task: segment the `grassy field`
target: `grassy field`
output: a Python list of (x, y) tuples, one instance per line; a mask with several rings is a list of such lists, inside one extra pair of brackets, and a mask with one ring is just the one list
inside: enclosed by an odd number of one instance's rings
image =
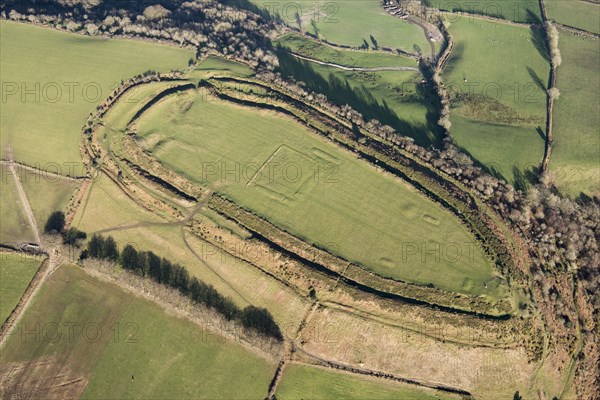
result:
[(66, 213), (71, 197), (75, 194), (80, 182), (63, 179), (53, 176), (28, 173), (21, 181), (31, 207), (39, 229), (43, 231), (45, 223), (52, 212), (57, 211), (62, 211)]
[(272, 112), (260, 112), (190, 92), (164, 99), (140, 119), (138, 124), (139, 134), (148, 144), (147, 150), (173, 170), (199, 183), (212, 185), (216, 190), (296, 235), (356, 262), (381, 275), (422, 283), (430, 283), (447, 290), (502, 297), (505, 289), (474, 240), (454, 217), (404, 183), (386, 175), (315, 136), (309, 135), (301, 125)]
[(0, 326), (4, 323), (22, 296), (29, 283), (35, 274), (40, 264), (41, 260), (21, 254), (5, 253), (0, 253)]
[[(461, 0), (456, 1), (448, 0), (429, 0), (430, 6), (446, 11), (464, 12), (474, 14), (480, 14), (520, 22), (537, 23), (541, 18), (540, 9), (537, 1), (525, 0), (481, 0), (477, 1)], [(452, 15), (446, 15), (447, 20), (454, 22), (462, 18), (469, 18), (468, 16)]]
[(588, 31), (593, 33), (600, 34), (600, 5), (585, 1), (553, 0), (544, 0), (549, 18), (553, 19), (560, 23)]
[[(218, 250), (213, 246), (187, 233), (186, 237), (192, 250), (201, 257), (199, 261), (184, 242), (180, 225), (168, 223), (140, 207), (123, 193), (107, 177), (94, 182), (86, 204), (81, 206), (74, 221), (74, 226), (89, 233), (104, 230), (105, 234), (111, 234), (121, 247), (128, 243), (141, 250), (151, 250), (157, 254), (184, 265), (191, 275), (211, 284), (223, 294), (230, 297), (241, 307), (253, 304), (268, 308), (282, 327), (296, 326), (308, 306), (304, 301), (288, 288), (264, 275), (254, 267)], [(134, 224), (142, 225), (122, 230), (117, 228)]]
[(0, 80), (3, 87), (3, 115), (1, 123), (0, 149), (3, 154), (8, 144), (13, 144), (15, 160), (44, 168), (48, 163), (55, 163), (66, 173), (70, 163), (77, 163), (81, 170), (79, 148), (81, 128), (87, 116), (109, 93), (120, 81), (150, 69), (162, 71), (185, 67), (193, 52), (188, 50), (145, 42), (87, 37), (24, 24), (2, 21), (0, 25), (0, 47), (2, 58)]
[(390, 15), (385, 12), (381, 3), (376, 0), (355, 1), (351, 0), (342, 0), (337, 2), (302, 0), (292, 3), (272, 3), (262, 0), (249, 0), (255, 5), (281, 17), (286, 24), (312, 34), (317, 34), (322, 38), (332, 43), (357, 47), (366, 43), (371, 49), (382, 46), (412, 52), (417, 48), (426, 53), (430, 48), (423, 31), (420, 27)]
[(36, 239), (32, 231), (19, 197), (12, 173), (2, 164), (2, 178), (0, 181), (0, 243), (15, 245), (22, 242), (28, 242)]
[(443, 74), (443, 80), (451, 96), (451, 120), (454, 125), (451, 130), (458, 144), (480, 162), (499, 173), (506, 179), (513, 182), (530, 166), (538, 166), (543, 154), (546, 107), (545, 93), (549, 71), (543, 48), (543, 38), (539, 32), (526, 28), (474, 19), (464, 18), (450, 26), (449, 30), (456, 42)]
[(376, 119), (384, 124), (390, 125), (403, 135), (413, 137), (417, 143), (427, 147), (433, 144), (439, 144), (441, 137), (441, 133), (434, 117), (437, 102), (434, 93), (429, 89), (421, 84), (422, 76), (418, 71), (347, 71), (306, 61), (299, 60), (285, 53), (279, 53), (281, 71), (284, 76), (293, 76), (296, 80), (304, 82), (309, 88), (327, 95), (329, 100), (340, 105), (349, 104), (363, 115), (367, 120)]
[(554, 176), (561, 191), (572, 196), (576, 196), (581, 192), (591, 195), (600, 195), (600, 166), (597, 153), (600, 149), (600, 138), (598, 134), (598, 126), (600, 126), (600, 109), (598, 103), (600, 88), (600, 78), (598, 74), (598, 66), (600, 62), (599, 41), (575, 36), (566, 32), (561, 32), (559, 44), (563, 61), (557, 72), (557, 85), (561, 92), (559, 99), (555, 102), (553, 113), (554, 119), (554, 138), (555, 142), (550, 162), (550, 169)]
[(283, 400), (318, 399), (325, 399), (332, 400), (336, 399), (359, 400), (373, 399), (384, 400), (400, 399), (405, 400), (425, 400), (456, 399), (460, 397), (425, 389), (420, 389), (415, 386), (397, 383), (381, 379), (375, 379), (363, 376), (350, 374), (320, 367), (297, 364), (293, 364), (286, 367), (285, 371), (276, 393), (277, 398)]
[(418, 67), (417, 60), (407, 57), (379, 52), (373, 52), (353, 50), (344, 50), (338, 49), (294, 33), (290, 33), (279, 37), (275, 42), (283, 47), (303, 56), (326, 62), (352, 67), (396, 67), (401, 66)]
[[(472, 393), (473, 398), (489, 400), (511, 399), (517, 390), (526, 398), (535, 398), (536, 389), (530, 389), (531, 382), (535, 379), (536, 364), (530, 361), (525, 350), (521, 348), (501, 349), (485, 347), (458, 345), (447, 341), (434, 339), (423, 335), (386, 324), (364, 319), (354, 313), (335, 310), (328, 308), (321, 308), (315, 313), (307, 324), (299, 340), (304, 341), (303, 349), (312, 354), (316, 354), (326, 359), (346, 364), (359, 365), (363, 368), (392, 373), (403, 377), (432, 382), (466, 390)], [(560, 393), (560, 376), (550, 376), (550, 381), (543, 387), (549, 398)], [(463, 340), (469, 340), (470, 335), (468, 326), (463, 326)]]
[[(189, 397), (218, 398), (259, 398), (265, 396), (275, 366), (235, 343), (204, 332), (195, 324), (167, 314), (156, 305), (125, 292), (116, 286), (90, 277), (76, 267), (67, 265), (62, 267), (51, 276), (0, 353), (2, 360), (0, 375), (12, 383), (4, 394), (9, 395), (16, 384), (22, 397), (30, 397), (35, 391), (44, 390), (44, 397), (78, 398), (83, 393), (83, 398), (182, 398)], [(24, 369), (9, 378), (10, 370), (27, 365)], [(25, 333), (25, 329), (37, 328), (37, 336)], [(60, 382), (72, 382), (65, 385), (56, 385), (56, 376), (61, 376)]]

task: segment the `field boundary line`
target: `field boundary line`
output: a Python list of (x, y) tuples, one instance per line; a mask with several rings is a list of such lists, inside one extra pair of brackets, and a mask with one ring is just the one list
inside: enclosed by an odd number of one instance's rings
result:
[[(423, 330), (415, 329), (394, 320), (366, 311), (360, 309), (353, 306), (340, 303), (333, 300), (321, 300), (319, 304), (322, 308), (327, 308), (365, 320), (371, 321), (392, 328), (410, 332), (444, 343), (451, 343), (460, 346), (475, 348), (504, 349), (512, 349), (522, 347), (518, 344), (508, 345), (496, 345), (472, 342), (461, 341), (448, 336), (436, 336)], [(469, 326), (465, 324), (464, 326)]]
[(294, 342), (292, 342), (294, 350), (303, 354), (317, 361), (320, 365), (334, 369), (344, 370), (359, 375), (364, 375), (401, 382), (413, 385), (442, 391), (467, 396), (471, 396), (471, 393), (467, 390), (438, 383), (403, 377), (399, 375), (365, 368), (355, 367), (351, 365), (323, 358), (316, 355), (306, 350)]
[(57, 173), (49, 171), (17, 161), (8, 159), (0, 159), (0, 162), (5, 165), (12, 164), (24, 169), (34, 172), (44, 177), (49, 176), (70, 181), (77, 182), (87, 179), (87, 176), (83, 175), (79, 176), (80, 175), (72, 176), (68, 175), (64, 175)]
[(377, 49), (361, 49), (361, 48), (348, 45), (344, 45), (331, 42), (324, 39), (293, 28), (286, 25), (288, 31), (278, 36), (280, 37), (286, 34), (293, 33), (327, 46), (340, 51), (352, 51), (368, 53), (392, 54), (416, 60), (418, 59), (417, 55), (398, 48), (394, 50), (388, 47), (381, 46)]
[(11, 312), (9, 316), (0, 329), (0, 349), (2, 347), (15, 329), (17, 324), (25, 312), (34, 296), (45, 281), (51, 272), (50, 263), (50, 257), (46, 257), (41, 263), (33, 278), (31, 280), (16, 306)]
[(559, 28), (565, 31), (581, 36), (592, 39), (598, 39), (600, 38), (600, 34), (595, 33), (579, 28), (564, 24), (554, 20), (554, 24)]
[(543, 25), (535, 23), (519, 22), (508, 19), (500, 18), (478, 13), (475, 12), (471, 13), (463, 11), (456, 11), (444, 10), (440, 9), (440, 14), (448, 14), (458, 16), (470, 17), (481, 20), (485, 20), (489, 22), (494, 22), (502, 24), (522, 27), (533, 28), (538, 27), (539, 29)]

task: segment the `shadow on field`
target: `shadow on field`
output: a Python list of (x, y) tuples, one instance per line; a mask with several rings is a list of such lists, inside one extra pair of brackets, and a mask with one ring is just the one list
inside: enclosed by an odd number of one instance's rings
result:
[(530, 28), (531, 40), (533, 44), (539, 53), (546, 61), (550, 61), (549, 51), (545, 37), (545, 33), (544, 29), (533, 26)]
[(529, 74), (533, 81), (541, 90), (545, 92), (547, 90), (546, 86), (544, 82), (539, 76), (531, 67), (527, 66), (526, 68)]
[(418, 102), (426, 107), (426, 123), (422, 124), (410, 123), (398, 117), (385, 100), (380, 102), (375, 98), (369, 89), (364, 86), (353, 88), (348, 81), (331, 74), (326, 78), (316, 72), (310, 62), (298, 59), (292, 56), (284, 48), (278, 48), (276, 52), (279, 60), (279, 70), (284, 77), (291, 76), (298, 82), (302, 82), (311, 90), (326, 95), (329, 100), (341, 106), (347, 104), (361, 113), (366, 120), (376, 119), (382, 123), (392, 126), (401, 135), (412, 137), (418, 145), (427, 147), (441, 143), (442, 133), (437, 123), (439, 112), (439, 102), (432, 92), (430, 87), (423, 85), (416, 85), (416, 93), (408, 98), (408, 102)]
[[(443, 74), (449, 74), (453, 72), (455, 68), (460, 66), (464, 56), (465, 47), (464, 43), (460, 42), (455, 42), (450, 55), (448, 59), (444, 65)], [(447, 86), (453, 82), (444, 82)]]
[(546, 134), (544, 130), (539, 126), (537, 126), (536, 129), (536, 131), (543, 141), (546, 141)]
[(543, 21), (542, 21), (541, 17), (531, 10), (531, 9), (528, 8), (525, 10), (527, 14), (525, 23), (526, 22), (533, 25), (543, 25)]

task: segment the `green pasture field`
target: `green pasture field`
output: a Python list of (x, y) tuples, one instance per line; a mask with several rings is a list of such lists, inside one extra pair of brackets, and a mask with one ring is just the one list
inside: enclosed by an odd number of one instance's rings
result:
[[(558, 0), (544, 0), (549, 18), (563, 24), (588, 31), (593, 33), (600, 34), (600, 4), (586, 1)], [(565, 46), (558, 46), (562, 48)]]
[(441, 140), (441, 133), (435, 117), (437, 102), (435, 95), (428, 87), (421, 84), (422, 76), (418, 71), (347, 71), (334, 67), (321, 65), (307, 61), (297, 59), (286, 53), (279, 53), (280, 67), (284, 76), (293, 76), (296, 80), (304, 82), (308, 87), (327, 96), (329, 100), (339, 105), (349, 104), (363, 115), (366, 120), (375, 119), (396, 129), (400, 134), (414, 138), (416, 143), (427, 147), (433, 144), (439, 144)]
[[(138, 134), (147, 144), (147, 150), (168, 167), (196, 182), (207, 185), (301, 238), (358, 263), (381, 275), (413, 282), (432, 284), (443, 289), (471, 294), (486, 294), (496, 299), (505, 296), (505, 284), (495, 273), (474, 239), (453, 216), (403, 182), (387, 175), (306, 131), (302, 126), (274, 112), (256, 110), (227, 103), (201, 93), (188, 92), (166, 98), (157, 104), (138, 121)], [(192, 100), (192, 106), (180, 108)]]
[[(318, 34), (321, 38), (336, 44), (357, 47), (361, 46), (366, 42), (370, 48), (376, 48), (371, 38), (374, 38), (378, 47), (388, 47), (394, 49), (401, 49), (408, 52), (414, 52), (417, 47), (425, 53), (431, 48), (421, 27), (386, 13), (381, 3), (376, 0), (343, 0), (335, 2), (325, 1), (301, 0), (290, 3), (275, 3), (262, 0), (249, 0), (255, 5), (268, 11), (273, 15), (278, 14), (286, 24), (312, 34)], [(301, 26), (297, 24), (296, 12), (301, 17)]]
[(51, 213), (58, 211), (67, 212), (67, 208), (71, 199), (81, 182), (69, 180), (46, 174), (40, 174), (28, 172), (21, 180), (22, 184), (39, 229), (43, 233), (44, 226)]
[(479, 121), (457, 115), (452, 117), (452, 134), (457, 144), (472, 155), (493, 174), (508, 180), (520, 188), (524, 188), (528, 185), (527, 180), (523, 181), (527, 174), (536, 170), (539, 166), (544, 153), (544, 139), (539, 134), (535, 136), (531, 135), (531, 129), (526, 127), (508, 125)]
[(451, 96), (451, 131), (456, 139), (457, 144), (486, 166), (499, 172), (504, 179), (513, 182), (530, 166), (538, 166), (543, 154), (546, 113), (546, 89), (549, 73), (549, 65), (543, 49), (544, 38), (541, 31), (478, 19), (464, 18), (450, 26), (449, 31), (454, 36), (455, 45), (443, 72), (443, 81)]
[(24, 210), (14, 181), (13, 175), (3, 163), (2, 168), (2, 177), (0, 181), (0, 243), (16, 245), (22, 242), (27, 242), (35, 240), (35, 238)]
[(354, 50), (344, 50), (335, 48), (295, 33), (289, 33), (278, 38), (275, 43), (297, 54), (310, 58), (322, 61), (350, 67), (361, 67), (365, 68), (376, 67), (397, 67), (401, 66), (412, 67), (418, 67), (418, 62), (414, 59), (408, 57), (380, 52), (374, 52)]
[(424, 388), (418, 388), (412, 385), (396, 383), (390, 381), (351, 374), (314, 366), (297, 364), (293, 364), (286, 367), (281, 381), (278, 386), (276, 394), (278, 399), (285, 400), (316, 399), (325, 399), (332, 400), (336, 399), (357, 400), (375, 399), (382, 400), (400, 399), (405, 400), (425, 400), (456, 399), (460, 397)]
[[(183, 398), (192, 396), (210, 398), (264, 398), (276, 366), (236, 343), (219, 337), (186, 320), (167, 314), (155, 304), (126, 292), (113, 284), (107, 283), (87, 275), (77, 267), (66, 265), (51, 275), (0, 353), (4, 365), (16, 364), (33, 365), (40, 360), (52, 363), (51, 377), (63, 374), (68, 378), (89, 381), (83, 397), (87, 399), (108, 398)], [(24, 328), (31, 329), (39, 323), (39, 336), (24, 335)], [(58, 339), (45, 328), (50, 325), (64, 334)], [(25, 369), (30, 376), (36, 374), (36, 369)], [(67, 335), (69, 325), (74, 327), (71, 335)], [(25, 391), (36, 388), (24, 386)]]
[(557, 70), (557, 86), (562, 94), (554, 104), (553, 114), (554, 120), (554, 146), (550, 161), (550, 170), (553, 174), (560, 190), (569, 195), (576, 196), (581, 192), (591, 195), (600, 195), (600, 164), (598, 158), (598, 152), (600, 148), (600, 137), (597, 130), (600, 125), (600, 108), (598, 104), (600, 89), (600, 77), (598, 73), (598, 65), (600, 65), (600, 41), (579, 37), (561, 30), (559, 42), (563, 63)]
[(4, 323), (12, 311), (19, 301), (28, 285), (38, 269), (41, 261), (35, 258), (26, 256), (22, 254), (4, 253), (0, 253), (0, 326)]
[[(432, 7), (445, 11), (485, 15), (518, 22), (537, 23), (541, 20), (541, 13), (539, 3), (534, 0), (479, 0), (475, 1), (465, 0), (427, 0), (426, 2), (430, 3)], [(446, 19), (450, 21), (451, 23), (461, 18), (469, 18), (469, 16), (446, 14)]]
[(2, 93), (1, 150), (3, 155), (8, 144), (13, 144), (15, 160), (43, 168), (50, 163), (58, 164), (65, 175), (73, 162), (82, 170), (79, 149), (81, 130), (86, 118), (120, 81), (149, 70), (165, 71), (185, 67), (193, 55), (193, 51), (147, 42), (89, 37), (26, 24), (2, 21), (0, 25), (0, 49), (2, 53), (1, 73)]
[[(213, 246), (189, 233), (185, 234), (192, 251), (188, 248), (182, 238), (182, 230), (181, 225), (163, 220), (142, 208), (129, 198), (111, 181), (105, 175), (91, 186), (88, 200), (79, 209), (74, 220), (74, 226), (91, 234), (95, 232), (113, 236), (121, 248), (126, 244), (130, 244), (140, 250), (150, 250), (158, 255), (179, 263), (187, 268), (190, 274), (212, 285), (220, 292), (229, 297), (242, 308), (250, 304), (268, 308), (281, 327), (296, 326), (309, 304), (288, 288), (265, 275), (254, 267), (237, 259), (232, 255), (224, 253)], [(199, 256), (200, 260), (195, 257), (192, 250)]]

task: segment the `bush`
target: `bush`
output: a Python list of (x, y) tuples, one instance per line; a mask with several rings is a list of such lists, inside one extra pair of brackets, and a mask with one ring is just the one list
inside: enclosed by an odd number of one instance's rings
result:
[(85, 240), (87, 238), (87, 234), (85, 232), (81, 231), (76, 228), (70, 228), (64, 233), (63, 240), (63, 244), (67, 244), (73, 246), (79, 246), (81, 240)]

